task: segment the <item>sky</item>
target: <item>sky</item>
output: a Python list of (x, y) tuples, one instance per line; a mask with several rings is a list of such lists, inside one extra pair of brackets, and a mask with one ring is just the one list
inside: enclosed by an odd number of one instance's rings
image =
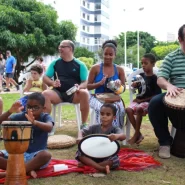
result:
[[(157, 40), (162, 41), (167, 41), (167, 33), (171, 33), (175, 35), (175, 40), (177, 37), (179, 27), (185, 24), (184, 14), (185, 12), (185, 0), (128, 0), (111, 0), (111, 32), (114, 37), (125, 30), (130, 31), (143, 31), (147, 32), (156, 37)], [(139, 11), (140, 8), (143, 8), (143, 10)]]
[[(148, 32), (158, 40), (161, 41), (167, 41), (167, 33), (172, 33), (175, 37), (176, 40), (179, 27), (185, 24), (185, 0), (110, 0), (110, 5), (111, 9), (110, 16), (110, 37), (117, 36), (122, 32), (126, 31), (141, 31)], [(71, 10), (65, 10), (74, 14), (76, 7), (74, 2), (71, 7), (71, 1), (61, 0), (55, 0), (59, 4), (58, 9), (64, 4), (70, 3)], [(53, 0), (43, 0), (45, 3), (55, 1)], [(143, 10), (139, 11), (140, 8), (143, 8)], [(59, 13), (64, 14), (60, 10)], [(73, 0), (73, 2), (75, 1), (77, 0)]]

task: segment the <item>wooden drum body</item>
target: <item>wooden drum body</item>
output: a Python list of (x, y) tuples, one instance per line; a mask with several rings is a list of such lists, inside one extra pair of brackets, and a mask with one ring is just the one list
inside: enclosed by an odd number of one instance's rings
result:
[(180, 94), (175, 97), (165, 96), (164, 99), (164, 103), (166, 106), (166, 108), (167, 114), (172, 124), (176, 129), (176, 132), (171, 149), (171, 153), (175, 156), (185, 158), (185, 90), (183, 90)]
[(31, 137), (31, 131), (32, 125), (30, 122), (26, 121), (4, 121), (2, 124), (3, 137), (4, 143), (5, 148), (9, 154), (7, 164), (7, 170), (6, 176), (5, 185), (27, 185), (26, 173), (24, 159), (24, 152), (26, 152), (28, 148), (30, 139)]

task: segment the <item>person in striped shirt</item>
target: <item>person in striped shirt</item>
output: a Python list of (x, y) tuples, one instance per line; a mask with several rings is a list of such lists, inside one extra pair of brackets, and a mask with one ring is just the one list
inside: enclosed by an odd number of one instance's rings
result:
[[(158, 78), (157, 82), (159, 86), (160, 87), (165, 90), (167, 92), (154, 96), (150, 102), (148, 110), (149, 116), (149, 118), (154, 128), (155, 135), (157, 136), (160, 147), (159, 148), (159, 157), (164, 158), (170, 158), (170, 147), (173, 141), (173, 139), (170, 135), (168, 128), (168, 117), (171, 121), (172, 120), (171, 116), (169, 117), (166, 112), (165, 106), (163, 102), (163, 99), (165, 95), (170, 96), (174, 96), (174, 97), (180, 93), (185, 87), (185, 24), (179, 28), (178, 34), (178, 38), (180, 45), (180, 47), (174, 51), (168, 54), (164, 59), (163, 64), (162, 64), (158, 73)], [(173, 120), (172, 123), (173, 125)]]

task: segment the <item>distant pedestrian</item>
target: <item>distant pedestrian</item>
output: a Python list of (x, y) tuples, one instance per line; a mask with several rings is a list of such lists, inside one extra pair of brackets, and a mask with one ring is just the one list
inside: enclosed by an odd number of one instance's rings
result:
[(16, 86), (17, 90), (19, 90), (19, 86), (18, 85), (13, 78), (15, 70), (16, 64), (16, 60), (14, 56), (12, 56), (10, 51), (8, 51), (10, 50), (6, 51), (6, 57), (7, 55), (6, 63), (5, 68), (6, 66), (6, 71), (5, 69), (6, 75), (6, 89), (3, 91), (8, 92), (10, 91), (10, 83), (14, 84)]

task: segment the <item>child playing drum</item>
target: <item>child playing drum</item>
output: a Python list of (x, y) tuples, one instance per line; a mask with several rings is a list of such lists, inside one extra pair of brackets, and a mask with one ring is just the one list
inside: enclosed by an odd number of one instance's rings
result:
[[(119, 140), (123, 141), (122, 140), (126, 139), (126, 138), (122, 131), (119, 127), (113, 126), (112, 125), (113, 120), (116, 119), (116, 108), (113, 104), (107, 103), (108, 104), (103, 104), (100, 110), (100, 118), (101, 124), (95, 124), (83, 129), (79, 132), (77, 142), (79, 143), (80, 140), (84, 137), (91, 134), (106, 134), (111, 141)], [(77, 151), (76, 158), (78, 161), (85, 165), (91, 166), (95, 168), (97, 170), (101, 172), (103, 172), (107, 174), (110, 173), (110, 169), (114, 169), (118, 167), (119, 167), (119, 159), (117, 155), (112, 156), (112, 157), (101, 159), (96, 160), (96, 159), (88, 157), (84, 155), (79, 151)]]
[[(35, 93), (29, 94), (26, 108), (26, 112), (23, 112), (11, 115), (13, 113), (17, 112), (17, 111), (22, 109), (23, 107), (20, 102), (15, 102), (7, 112), (3, 113), (0, 117), (0, 123), (3, 123), (1, 122), (6, 120), (17, 121), (29, 121), (33, 124), (32, 131), (32, 139), (29, 144), (28, 150), (24, 153), (24, 157), (26, 169), (27, 174), (28, 174), (35, 178), (37, 177), (35, 170), (46, 168), (51, 158), (51, 154), (46, 150), (47, 145), (48, 133), (52, 130), (54, 123), (50, 115), (46, 113), (42, 112), (44, 111), (45, 97), (40, 93)], [(7, 163), (8, 154), (6, 150), (2, 150), (1, 152), (0, 150), (0, 169), (6, 169)]]
[[(142, 123), (142, 117), (146, 115), (149, 103), (149, 102), (153, 96), (154, 96), (161, 93), (161, 90), (157, 84), (157, 77), (153, 72), (153, 68), (155, 65), (156, 60), (154, 55), (149, 53), (144, 55), (141, 60), (141, 63), (144, 73), (140, 73), (140, 76), (144, 79), (146, 87), (146, 89), (144, 93), (140, 96), (138, 95), (129, 106), (130, 107), (126, 108), (126, 112), (130, 121), (133, 126), (135, 130), (135, 132), (133, 136), (128, 142), (130, 144), (139, 144), (144, 138), (140, 131), (141, 121)], [(140, 83), (136, 82), (132, 82), (132, 87), (137, 88), (139, 93), (141, 93), (143, 88)], [(133, 116), (136, 115), (136, 118)]]

